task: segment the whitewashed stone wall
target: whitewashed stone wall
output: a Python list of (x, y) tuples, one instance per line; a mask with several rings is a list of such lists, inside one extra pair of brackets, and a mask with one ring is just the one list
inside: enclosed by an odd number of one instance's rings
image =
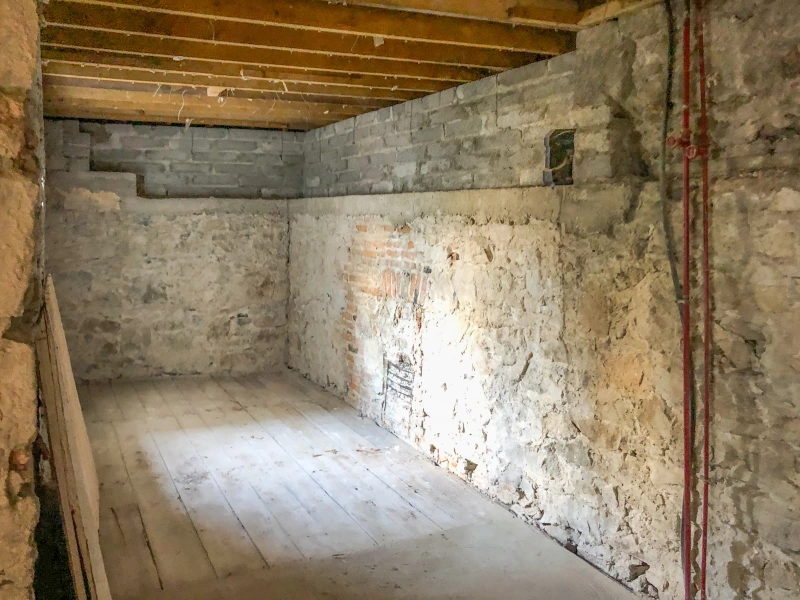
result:
[[(291, 203), (290, 365), (343, 396), (356, 407), (618, 579), (650, 598), (682, 598), (678, 528), (682, 479), (682, 408), (679, 322), (666, 257), (656, 184), (584, 186), (567, 190), (491, 190), (304, 200)], [(800, 587), (798, 562), (800, 445), (796, 336), (788, 325), (800, 319), (800, 225), (800, 179), (783, 176), (720, 182), (714, 188), (715, 378), (713, 424), (710, 598), (790, 599)], [(386, 361), (404, 365), (414, 373), (413, 396), (407, 404), (386, 393)]]
[(257, 200), (149, 200), (136, 197), (133, 174), (65, 173), (49, 177), (48, 197), (52, 206), (46, 229), (48, 268), (54, 277), (76, 376), (82, 379), (132, 378), (173, 374), (251, 373), (281, 365), (285, 362), (288, 229), (285, 201)]

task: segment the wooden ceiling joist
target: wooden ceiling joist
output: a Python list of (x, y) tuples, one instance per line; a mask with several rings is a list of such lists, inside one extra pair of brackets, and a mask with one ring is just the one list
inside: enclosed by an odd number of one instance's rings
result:
[[(537, 5), (559, 11), (578, 12), (580, 8), (579, 2), (575, 0), (347, 0), (348, 5), (352, 4), (412, 11), (428, 14), (432, 14), (502, 22), (507, 20), (509, 9), (521, 5), (533, 6)], [(551, 29), (562, 29), (557, 22), (542, 22), (542, 26)]]
[(170, 71), (160, 71), (144, 68), (132, 68), (50, 61), (46, 66), (44, 72), (45, 78), (71, 78), (102, 82), (127, 82), (156, 84), (164, 86), (202, 88), (223, 88), (237, 95), (241, 92), (260, 94), (265, 97), (276, 97), (306, 101), (341, 102), (367, 106), (401, 102), (422, 96), (422, 92), (393, 91), (386, 89), (374, 89), (349, 86), (317, 85), (298, 82), (291, 82), (221, 76), (197, 73), (190, 73)]
[(327, 3), (316, 0), (272, 0), (265, 2), (254, 0), (194, 0), (190, 2), (183, 0), (74, 0), (86, 4), (131, 8), (142, 11), (283, 26), (310, 31), (360, 35), (376, 38), (470, 46), (548, 55), (561, 54), (574, 48), (574, 37), (567, 32), (545, 31), (530, 27), (516, 27), (512, 24), (369, 7)]
[(44, 103), (46, 113), (52, 116), (70, 115), (74, 118), (97, 118), (101, 114), (107, 115), (103, 119), (138, 116), (133, 120), (174, 123), (179, 124), (216, 121), (247, 123), (249, 127), (279, 126), (283, 128), (308, 129), (354, 116), (363, 112), (360, 107), (340, 104), (228, 97), (222, 98), (203, 96), (185, 93), (155, 93), (151, 91), (134, 91), (72, 86), (49, 85), (45, 90)]
[(585, 28), (592, 27), (606, 21), (617, 18), (625, 14), (636, 11), (663, 3), (663, 0), (609, 0), (609, 1), (586, 10), (581, 13), (579, 24), (581, 28)]
[(577, 31), (661, 0), (512, 0), (50, 0), (42, 9), (46, 26), (41, 33), (46, 115), (173, 123), (186, 123), (308, 129), (432, 93), (574, 49)]
[(99, 88), (135, 91), (144, 88), (166, 93), (181, 94), (185, 91), (195, 94), (226, 98), (232, 97), (271, 100), (284, 100), (315, 103), (348, 105), (366, 110), (376, 110), (397, 103), (397, 100), (365, 97), (351, 97), (345, 98), (340, 96), (300, 94), (287, 92), (279, 85), (271, 84), (275, 89), (266, 90), (258, 87), (254, 88), (216, 85), (220, 81), (208, 77), (205, 85), (176, 81), (171, 78), (167, 80), (152, 73), (138, 72), (139, 77), (129, 76), (119, 76), (115, 78), (98, 77), (94, 68), (88, 73), (77, 70), (75, 75), (69, 70), (59, 73), (48, 72), (43, 75), (43, 85)]
[(542, 7), (535, 5), (519, 5), (508, 8), (508, 16), (512, 22), (528, 25), (556, 28), (571, 31), (577, 31), (581, 29), (580, 23), (581, 17), (581, 13), (576, 10), (567, 10)]
[(379, 45), (370, 37), (348, 35), (326, 32), (316, 32), (313, 36), (303, 30), (271, 25), (208, 19), (199, 17), (147, 12), (133, 9), (86, 5), (62, 1), (53, 1), (44, 8), (44, 15), (48, 24), (89, 30), (147, 35), (153, 37), (200, 41), (216, 44), (225, 44), (345, 56), (454, 65), (458, 66), (504, 70), (522, 66), (538, 59), (536, 54), (418, 42), (410, 43), (402, 40), (386, 39)]
[(374, 58), (346, 57), (263, 48), (256, 48), (228, 45), (217, 45), (187, 40), (179, 40), (138, 35), (75, 29), (57, 26), (48, 26), (42, 32), (42, 45), (98, 51), (112, 51), (169, 58), (178, 62), (185, 58), (211, 61), (329, 73), (352, 73), (366, 75), (397, 76), (445, 81), (454, 85), (494, 74), (495, 70), (479, 69), (449, 65), (402, 62)]
[(276, 82), (288, 86), (292, 84), (306, 84), (310, 86), (336, 89), (343, 88), (359, 88), (363, 90), (374, 90), (378, 97), (387, 92), (419, 92), (423, 94), (437, 92), (451, 86), (451, 82), (384, 76), (370, 76), (342, 73), (327, 73), (323, 74), (293, 71), (270, 67), (187, 59), (177, 61), (166, 57), (136, 55), (105, 51), (97, 52), (92, 50), (51, 47), (43, 44), (42, 50), (43, 68), (46, 73), (52, 64), (63, 63), (91, 66), (112, 66), (147, 70), (209, 75), (236, 78), (244, 82), (251, 80), (264, 80)]

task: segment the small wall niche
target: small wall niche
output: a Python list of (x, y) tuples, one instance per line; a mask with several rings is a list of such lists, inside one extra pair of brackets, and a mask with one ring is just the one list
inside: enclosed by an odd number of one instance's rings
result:
[(543, 182), (545, 186), (573, 185), (573, 166), (575, 129), (556, 129), (546, 136), (544, 141), (545, 147), (545, 168), (543, 174)]

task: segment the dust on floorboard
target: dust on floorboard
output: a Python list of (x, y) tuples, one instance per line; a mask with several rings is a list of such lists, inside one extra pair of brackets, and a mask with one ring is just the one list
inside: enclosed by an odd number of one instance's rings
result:
[(598, 600), (635, 598), (632, 594), (442, 469), (435, 467), (404, 442), (360, 416), (347, 404), (290, 372), (231, 378), (204, 377), (90, 383), (79, 389), (101, 484), (101, 540), (114, 600), (174, 599), (215, 600), (266, 598), (388, 599), (392, 598), (531, 599), (563, 597)]

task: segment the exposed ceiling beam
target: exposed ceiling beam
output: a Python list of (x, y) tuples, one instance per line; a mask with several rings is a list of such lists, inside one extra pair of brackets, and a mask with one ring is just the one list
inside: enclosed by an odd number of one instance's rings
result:
[(309, 129), (325, 123), (339, 121), (364, 112), (363, 107), (326, 103), (314, 103), (278, 100), (251, 99), (230, 97), (222, 100), (213, 97), (185, 94), (172, 94), (85, 87), (52, 85), (45, 88), (44, 105), (45, 116), (80, 118), (122, 119), (147, 120), (176, 123), (197, 122), (230, 122), (245, 123), (253, 127), (276, 127), (298, 129)]
[[(505, 22), (509, 21), (509, 9), (519, 6), (528, 6), (566, 12), (579, 12), (579, 3), (575, 0), (347, 0), (348, 5), (355, 4), (365, 6), (390, 8), (413, 11), (424, 13), (471, 18), (492, 21)], [(544, 28), (573, 30), (556, 21), (543, 20), (536, 24)]]
[(150, 68), (134, 68), (52, 61), (48, 61), (42, 68), (46, 77), (77, 78), (99, 81), (149, 83), (177, 87), (203, 87), (224, 88), (232, 91), (236, 96), (241, 92), (256, 92), (267, 97), (275, 96), (284, 99), (350, 103), (362, 105), (372, 102), (376, 105), (383, 103), (401, 102), (422, 96), (425, 93), (385, 90), (356, 87), (323, 85), (255, 79), (243, 79), (239, 77), (227, 77), (204, 74), (154, 70)]
[(628, 13), (663, 3), (663, 0), (611, 0), (592, 8), (582, 11), (579, 23), (580, 28), (585, 28), (597, 25), (601, 23), (621, 16)]
[(333, 55), (378, 58), (414, 62), (436, 63), (479, 68), (510, 69), (534, 62), (540, 57), (535, 54), (421, 42), (413, 43), (401, 40), (386, 39), (379, 45), (370, 37), (324, 32), (308, 35), (307, 31), (277, 26), (157, 13), (130, 9), (88, 5), (61, 1), (52, 1), (44, 8), (44, 16), (48, 24), (53, 24), (89, 30), (143, 34), (156, 37), (276, 49), (303, 51)]
[(379, 8), (333, 4), (311, 0), (227, 0), (223, 2), (215, 0), (74, 0), (89, 4), (134, 8), (138, 10), (173, 14), (201, 16), (208, 18), (277, 25), (307, 30), (362, 35), (387, 39), (430, 42), (499, 49), (549, 55), (556, 55), (574, 49), (574, 36), (566, 32), (544, 31), (536, 28), (500, 23)]
[(143, 36), (139, 35), (75, 29), (61, 26), (47, 26), (41, 33), (42, 44), (104, 51), (108, 50), (133, 54), (166, 57), (178, 61), (183, 57), (211, 61), (295, 69), (306, 71), (352, 73), (366, 75), (402, 76), (414, 78), (447, 81), (456, 84), (471, 81), (493, 74), (495, 70), (480, 69), (456, 66), (392, 61), (384, 59), (332, 56), (321, 54), (238, 46)]
[(580, 23), (581, 13), (577, 11), (555, 9), (542, 7), (534, 5), (519, 5), (508, 8), (508, 16), (510, 20), (516, 23), (556, 28), (571, 31), (577, 31), (581, 29)]
[(376, 110), (397, 103), (397, 100), (365, 97), (347, 97), (318, 94), (295, 94), (287, 92), (278, 84), (271, 84), (274, 89), (227, 86), (220, 85), (220, 78), (206, 77), (204, 83), (199, 83), (196, 76), (189, 80), (181, 80), (158, 73), (113, 69), (98, 67), (81, 68), (70, 65), (50, 65), (57, 68), (43, 71), (43, 85), (64, 86), (93, 87), (111, 89), (135, 89), (145, 87), (154, 87), (160, 91), (180, 94), (185, 90), (210, 96), (227, 98), (231, 97), (242, 98), (273, 99), (317, 103), (343, 104), (362, 107), (366, 110)]
[(99, 52), (91, 50), (54, 47), (44, 44), (42, 48), (42, 58), (46, 68), (50, 62), (66, 62), (72, 64), (114, 66), (149, 70), (211, 75), (236, 78), (243, 81), (260, 79), (289, 85), (329, 86), (333, 89), (346, 88), (360, 88), (364, 90), (381, 90), (380, 94), (388, 92), (411, 92), (432, 93), (452, 87), (453, 83), (444, 81), (422, 80), (403, 77), (369, 76), (338, 73), (321, 74), (270, 67), (187, 59), (176, 61), (171, 57), (149, 56), (111, 52)]
[(625, 14), (661, 3), (664, 0), (612, 0), (582, 11), (557, 9), (535, 5), (516, 5), (508, 9), (508, 15), (511, 21), (523, 24), (546, 27), (550, 26), (560, 29), (576, 31), (597, 25), (603, 22), (620, 17)]

